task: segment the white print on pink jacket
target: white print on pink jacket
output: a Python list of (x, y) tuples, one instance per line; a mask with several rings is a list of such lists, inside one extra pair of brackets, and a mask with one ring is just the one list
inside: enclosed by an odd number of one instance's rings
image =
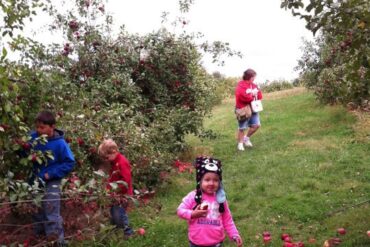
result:
[(259, 90), (256, 88), (250, 89), (252, 88), (248, 88), (247, 90), (246, 88), (246, 94), (253, 94), (255, 97), (257, 95)]
[(197, 224), (209, 225), (213, 225), (220, 226), (221, 224), (220, 219), (219, 204), (216, 202), (207, 202), (208, 206), (208, 212), (206, 217), (202, 218), (198, 218)]

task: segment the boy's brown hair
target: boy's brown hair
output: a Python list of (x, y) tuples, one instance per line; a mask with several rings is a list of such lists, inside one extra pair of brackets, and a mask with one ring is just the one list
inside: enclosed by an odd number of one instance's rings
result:
[(118, 151), (118, 147), (116, 143), (111, 139), (106, 139), (99, 145), (98, 150), (98, 154), (103, 157), (110, 154), (114, 153)]
[(56, 124), (56, 120), (54, 114), (51, 112), (46, 110), (38, 113), (35, 119), (36, 124), (38, 122), (39, 122), (43, 124), (49, 125), (51, 126)]

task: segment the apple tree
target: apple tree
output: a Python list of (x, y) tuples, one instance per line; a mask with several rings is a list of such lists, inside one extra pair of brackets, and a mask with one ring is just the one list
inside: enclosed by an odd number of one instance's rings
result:
[(284, 0), (281, 4), (281, 8), (290, 9), (293, 15), (304, 19), (307, 23), (306, 28), (313, 32), (317, 36), (315, 41), (306, 43), (303, 56), (299, 62), (298, 68), (301, 70), (301, 78), (306, 85), (314, 90), (319, 100), (325, 103), (336, 103), (349, 104), (355, 107), (361, 107), (365, 109), (369, 109), (370, 84), (368, 83), (370, 78), (370, 5), (369, 1), (362, 0), (335, 1), (331, 0), (306, 2), (301, 0)]

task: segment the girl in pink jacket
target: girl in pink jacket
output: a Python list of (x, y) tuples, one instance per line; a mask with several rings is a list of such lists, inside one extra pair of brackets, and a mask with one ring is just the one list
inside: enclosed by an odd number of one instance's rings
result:
[(186, 196), (183, 199), (177, 210), (177, 215), (182, 218), (188, 221), (188, 236), (190, 244), (190, 247), (221, 247), (225, 237), (225, 230), (230, 239), (235, 241), (238, 247), (242, 246), (242, 240), (236, 227), (233, 221), (231, 213), (229, 209), (222, 183), (222, 176), (221, 161), (210, 157), (197, 157), (195, 162), (196, 174), (196, 181), (197, 183), (196, 190), (191, 192)]

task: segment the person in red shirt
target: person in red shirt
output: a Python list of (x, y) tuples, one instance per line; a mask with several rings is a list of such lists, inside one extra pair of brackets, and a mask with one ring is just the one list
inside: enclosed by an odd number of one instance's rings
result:
[[(107, 160), (111, 164), (111, 168), (109, 173), (108, 184), (108, 189), (112, 189), (110, 185), (112, 183), (116, 183), (118, 187), (118, 191), (119, 193), (131, 196), (133, 195), (133, 189), (131, 173), (131, 167), (130, 163), (125, 156), (118, 151), (118, 147), (116, 143), (111, 139), (107, 139), (102, 142), (98, 149), (98, 153), (103, 159)], [(133, 229), (129, 225), (128, 216), (124, 207), (120, 205), (113, 205), (110, 210), (111, 214), (111, 219), (112, 223), (118, 228), (123, 228), (125, 236), (130, 236), (134, 233)]]
[[(262, 93), (259, 88), (254, 82), (257, 74), (253, 69), (247, 69), (243, 75), (243, 80), (239, 81), (236, 87), (235, 92), (235, 96), (236, 104), (235, 106), (236, 110), (244, 107), (249, 104), (255, 99), (262, 100)], [(238, 122), (238, 144), (237, 149), (244, 152), (244, 146), (249, 147), (253, 146), (249, 138), (257, 131), (260, 126), (260, 121), (258, 112), (253, 112), (250, 118)], [(244, 132), (248, 129), (247, 133)]]

